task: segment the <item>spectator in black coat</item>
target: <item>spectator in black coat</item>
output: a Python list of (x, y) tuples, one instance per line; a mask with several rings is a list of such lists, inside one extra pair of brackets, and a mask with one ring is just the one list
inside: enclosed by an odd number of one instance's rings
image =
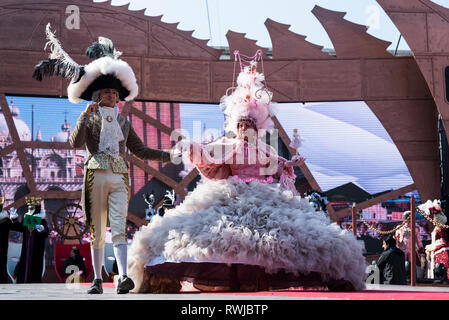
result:
[(404, 285), (406, 284), (405, 257), (405, 255), (403, 251), (396, 247), (396, 240), (390, 235), (383, 240), (383, 245), (384, 251), (379, 258), (376, 263), (380, 271), (381, 283), (385, 284)]
[[(46, 238), (48, 237), (49, 231), (45, 212), (41, 210), (41, 203), (42, 199), (38, 197), (26, 197), (25, 199), (28, 206), (28, 212), (25, 213), (22, 223), (16, 222), (11, 225), (11, 230), (23, 233), (22, 234), (22, 245), (20, 258), (14, 271), (14, 277), (16, 277), (18, 283), (41, 283), (42, 279)], [(33, 224), (33, 221), (40, 221), (39, 224)], [(30, 224), (27, 223), (28, 220)]]
[(81, 277), (80, 278), (81, 282), (84, 282), (86, 275), (86, 269), (85, 264), (83, 258), (80, 253), (79, 249), (75, 246), (71, 249), (70, 257), (66, 260), (65, 261), (63, 265), (63, 270), (64, 274), (70, 274), (74, 272), (69, 272), (67, 269), (68, 267), (73, 265), (77, 267), (79, 271), (83, 271), (80, 273)]

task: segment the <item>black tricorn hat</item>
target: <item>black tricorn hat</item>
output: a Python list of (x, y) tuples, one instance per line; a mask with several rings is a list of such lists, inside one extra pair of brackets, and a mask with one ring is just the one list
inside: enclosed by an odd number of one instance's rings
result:
[(123, 86), (121, 81), (112, 74), (108, 74), (106, 75), (101, 75), (95, 80), (84, 90), (80, 96), (80, 98), (88, 101), (92, 100), (93, 94), (95, 91), (106, 88), (112, 88), (117, 90), (120, 100), (124, 100), (131, 92)]

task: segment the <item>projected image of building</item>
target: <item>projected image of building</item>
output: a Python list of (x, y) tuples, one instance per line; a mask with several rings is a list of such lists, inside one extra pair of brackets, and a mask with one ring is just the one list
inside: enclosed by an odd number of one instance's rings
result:
[[(55, 149), (26, 149), (26, 156), (35, 180), (38, 191), (54, 190), (73, 191), (82, 189), (83, 165), (85, 151), (69, 149), (65, 150)], [(16, 195), (19, 189), (26, 188), (26, 180), (23, 174), (22, 166), (15, 150), (0, 159), (0, 193), (5, 197), (7, 202), (11, 202), (17, 197)], [(21, 141), (42, 141), (42, 132), (39, 127), (33, 140), (31, 130), (28, 124), (20, 117), (21, 111), (14, 103), (11, 98), (9, 105), (18, 134)], [(13, 142), (3, 113), (0, 109), (0, 148), (4, 148)], [(67, 142), (71, 131), (71, 126), (65, 118), (64, 121), (60, 126), (60, 131), (50, 138), (52, 142)]]

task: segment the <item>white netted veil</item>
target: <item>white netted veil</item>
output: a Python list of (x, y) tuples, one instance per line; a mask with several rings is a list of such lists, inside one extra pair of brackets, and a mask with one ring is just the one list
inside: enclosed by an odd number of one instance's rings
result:
[(221, 99), (220, 104), (221, 108), (225, 115), (225, 131), (236, 133), (238, 122), (244, 119), (251, 122), (256, 126), (257, 130), (263, 129), (268, 130), (274, 129), (274, 124), (271, 118), (276, 113), (276, 104), (272, 102), (272, 93), (266, 87), (264, 74), (257, 72), (257, 65), (260, 61), (263, 69), (262, 51), (258, 50), (254, 56), (248, 57), (235, 50), (234, 71), (237, 60), (240, 65), (240, 72), (237, 78), (235, 87), (233, 78), (233, 85)]

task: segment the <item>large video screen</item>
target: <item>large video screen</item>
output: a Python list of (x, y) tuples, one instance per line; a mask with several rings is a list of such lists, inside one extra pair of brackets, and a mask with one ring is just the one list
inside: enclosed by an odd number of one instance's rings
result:
[[(297, 129), (302, 141), (298, 152), (306, 158), (306, 164), (324, 192), (348, 183), (352, 183), (369, 193), (374, 194), (388, 190), (400, 188), (414, 183), (398, 150), (383, 126), (369, 108), (365, 102), (361, 101), (354, 102), (289, 103), (278, 104), (277, 118), (291, 139), (293, 139), (293, 130)], [(219, 105), (197, 104), (180, 104), (182, 128), (186, 130), (192, 138), (198, 140), (199, 132), (206, 141), (222, 133), (224, 120)]]
[[(397, 189), (414, 183), (398, 150), (382, 125), (363, 101), (350, 102), (290, 103), (279, 104), (277, 116), (284, 130), (293, 140), (293, 130), (297, 129), (302, 142), (298, 152), (306, 158), (306, 163), (322, 190), (326, 191), (346, 184), (351, 183), (371, 194)], [(66, 99), (31, 97), (15, 97), (7, 96), (8, 100), (20, 138), (25, 141), (36, 140), (52, 142), (66, 142), (80, 114), (85, 108), (85, 103), (71, 104)], [(146, 103), (146, 114), (154, 114), (157, 107), (159, 114), (153, 117), (184, 131), (188, 133), (190, 139), (205, 142), (211, 141), (223, 135), (224, 116), (217, 104), (192, 104), (188, 103), (168, 104), (167, 109), (172, 108), (171, 112), (163, 112), (162, 104)], [(79, 150), (68, 156), (67, 150), (52, 150), (33, 150), (35, 167), (33, 172), (36, 179), (64, 178), (66, 182), (74, 182), (82, 176), (81, 164), (85, 151)], [(157, 129), (135, 117), (131, 122), (144, 143), (154, 148), (170, 148), (172, 145), (167, 134), (162, 133), (162, 143)], [(21, 165), (15, 159), (8, 161), (10, 168), (3, 164), (1, 177), (19, 180), (22, 175), (19, 168), (12, 168), (11, 165)], [(9, 136), (8, 128), (2, 114), (0, 118), (0, 141), (2, 149), (12, 142)], [(140, 180), (137, 188), (132, 188), (135, 194), (145, 185)], [(50, 168), (63, 165), (63, 171)], [(179, 118), (176, 122), (170, 121), (170, 117)], [(61, 160), (70, 157), (69, 161)]]
[[(350, 184), (359, 191), (369, 196), (410, 185), (413, 181), (398, 150), (382, 125), (363, 100), (346, 102), (294, 103), (278, 103), (277, 119), (291, 140), (295, 128), (302, 142), (298, 152), (305, 157), (307, 166), (320, 187), (325, 192)], [(6, 96), (20, 140), (25, 141), (66, 142), (80, 114), (86, 108), (86, 103), (73, 104), (62, 98)], [(207, 143), (224, 135), (224, 117), (219, 104), (143, 102), (135, 101), (132, 106), (171, 129), (181, 129), (190, 140)], [(52, 190), (81, 191), (85, 150), (43, 148), (35, 149), (26, 149), (27, 159), (38, 189), (42, 191)], [(138, 166), (130, 164), (131, 197), (129, 212), (144, 220), (146, 205), (142, 196), (146, 193), (154, 193), (158, 202), (171, 187)], [(15, 151), (0, 158), (0, 193), (11, 203), (28, 192), (21, 164)], [(166, 133), (130, 113), (128, 118), (141, 139), (147, 146), (157, 149), (170, 149), (174, 143)], [(363, 210), (364, 217), (369, 220), (387, 220), (400, 221), (404, 208), (388, 209), (384, 203)], [(147, 161), (147, 165), (179, 183), (186, 174), (184, 165), (163, 164)], [(4, 115), (0, 113), (0, 148), (4, 148), (13, 143)], [(56, 211), (65, 203), (61, 200), (52, 200), (46, 202), (50, 214)], [(118, 108), (124, 108), (122, 102)]]

